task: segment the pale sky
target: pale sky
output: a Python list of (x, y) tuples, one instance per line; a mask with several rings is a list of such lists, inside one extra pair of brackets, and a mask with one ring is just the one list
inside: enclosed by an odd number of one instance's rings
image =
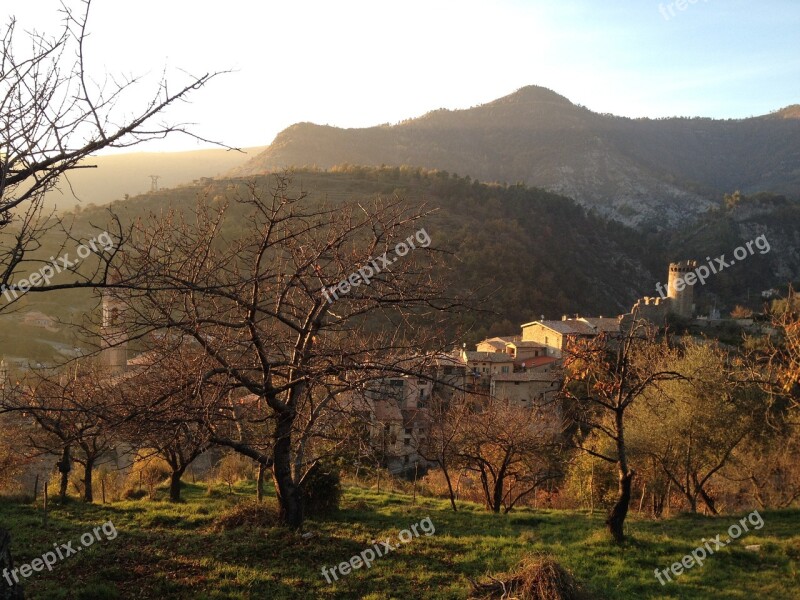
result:
[[(235, 146), (267, 145), (281, 129), (301, 120), (350, 128), (392, 123), (440, 108), (466, 108), (493, 100), (529, 84), (543, 85), (595, 111), (634, 117), (693, 116), (736, 118), (762, 114), (800, 101), (800, 0), (685, 0), (660, 3), (652, 0), (506, 0), (481, 2), (470, 0), (341, 1), (169, 0), (93, 0), (88, 49), (93, 73), (160, 75), (165, 68), (176, 89), (182, 80), (181, 69), (193, 73), (231, 69), (169, 115), (172, 120), (191, 121), (197, 134)], [(56, 31), (59, 0), (1, 0), (0, 13), (4, 27), (10, 14), (17, 15), (21, 28)], [(199, 148), (196, 141), (178, 136), (140, 149), (174, 150)]]

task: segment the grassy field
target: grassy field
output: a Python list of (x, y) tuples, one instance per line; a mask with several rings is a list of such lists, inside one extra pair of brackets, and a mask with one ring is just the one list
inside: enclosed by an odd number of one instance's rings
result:
[[(467, 505), (458, 513), (451, 512), (444, 501), (419, 497), (415, 505), (409, 496), (350, 487), (345, 490), (342, 510), (331, 519), (307, 521), (306, 536), (271, 526), (221, 527), (221, 518), (254, 495), (253, 483), (242, 483), (229, 495), (227, 488), (188, 484), (184, 490), (185, 503), (175, 504), (148, 499), (104, 505), (85, 505), (76, 501), (51, 509), (49, 526), (43, 529), (40, 507), (4, 501), (0, 505), (0, 526), (12, 529), (15, 566), (30, 562), (58, 544), (74, 540), (76, 546), (81, 535), (111, 519), (119, 535), (113, 540), (105, 539), (55, 564), (52, 571), (35, 572), (25, 581), (28, 597), (38, 600), (75, 598), (80, 600), (124, 598), (158, 599), (403, 598), (467, 598), (470, 587), (468, 577), (478, 578), (510, 569), (527, 553), (547, 553), (571, 570), (595, 597), (613, 599), (799, 599), (800, 510), (762, 512), (764, 528), (745, 535), (663, 587), (654, 578), (654, 569), (667, 567), (701, 544), (701, 539), (725, 533), (736, 517), (683, 516), (661, 521), (631, 519), (628, 528), (630, 541), (620, 548), (609, 543), (602, 531), (602, 515), (576, 511), (521, 510), (509, 515), (486, 514), (479, 506)], [(340, 563), (389, 537), (395, 545), (400, 531), (428, 517), (436, 530), (430, 537), (423, 533), (374, 562), (370, 569), (361, 568), (329, 585), (320, 570)], [(745, 550), (748, 544), (760, 544), (760, 551)]]

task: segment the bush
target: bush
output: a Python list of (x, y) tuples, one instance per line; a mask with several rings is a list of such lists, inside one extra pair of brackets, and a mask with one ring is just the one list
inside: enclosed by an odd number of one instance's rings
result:
[(215, 468), (215, 475), (217, 480), (228, 485), (229, 493), (232, 493), (232, 486), (242, 480), (251, 479), (255, 478), (253, 461), (237, 453), (230, 453), (223, 457), (217, 464)]
[(155, 487), (170, 476), (171, 469), (168, 463), (162, 458), (156, 455), (154, 450), (150, 449), (141, 449), (137, 454), (131, 468), (126, 487), (129, 490), (137, 487), (142, 488), (147, 488), (149, 496), (153, 500), (155, 493)]
[(306, 516), (314, 516), (330, 514), (338, 510), (342, 493), (340, 475), (334, 466), (315, 463), (304, 477), (300, 492)]
[(122, 471), (118, 469), (109, 469), (104, 466), (97, 471), (93, 481), (94, 495), (96, 501), (102, 499), (102, 489), (104, 484), (106, 499), (109, 502), (116, 502), (123, 498), (123, 495), (126, 491), (126, 474)]
[(148, 495), (147, 491), (143, 489), (130, 488), (125, 490), (121, 497), (127, 500), (138, 500)]

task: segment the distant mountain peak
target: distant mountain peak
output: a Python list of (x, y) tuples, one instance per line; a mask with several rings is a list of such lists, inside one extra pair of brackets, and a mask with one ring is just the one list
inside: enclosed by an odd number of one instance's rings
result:
[(520, 104), (543, 103), (555, 103), (570, 106), (575, 106), (569, 99), (547, 88), (535, 85), (529, 85), (521, 88), (511, 94), (489, 103), (489, 105), (507, 104), (512, 103)]

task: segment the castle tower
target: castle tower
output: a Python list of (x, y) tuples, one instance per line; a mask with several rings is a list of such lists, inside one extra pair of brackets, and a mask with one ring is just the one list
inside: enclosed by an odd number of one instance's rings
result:
[[(102, 324), (100, 333), (101, 339), (101, 364), (110, 369), (113, 374), (123, 373), (127, 367), (127, 334), (122, 317), (124, 309), (124, 303), (116, 296), (112, 290), (104, 290), (102, 298)], [(116, 281), (116, 277), (112, 277), (109, 283)]]
[[(688, 260), (670, 264), (667, 295), (671, 300), (670, 312), (674, 313), (685, 318), (691, 318), (693, 315), (693, 285), (688, 285), (685, 283), (687, 274), (693, 272), (697, 266), (697, 262), (693, 260)], [(679, 280), (683, 280), (683, 284), (679, 284)]]

